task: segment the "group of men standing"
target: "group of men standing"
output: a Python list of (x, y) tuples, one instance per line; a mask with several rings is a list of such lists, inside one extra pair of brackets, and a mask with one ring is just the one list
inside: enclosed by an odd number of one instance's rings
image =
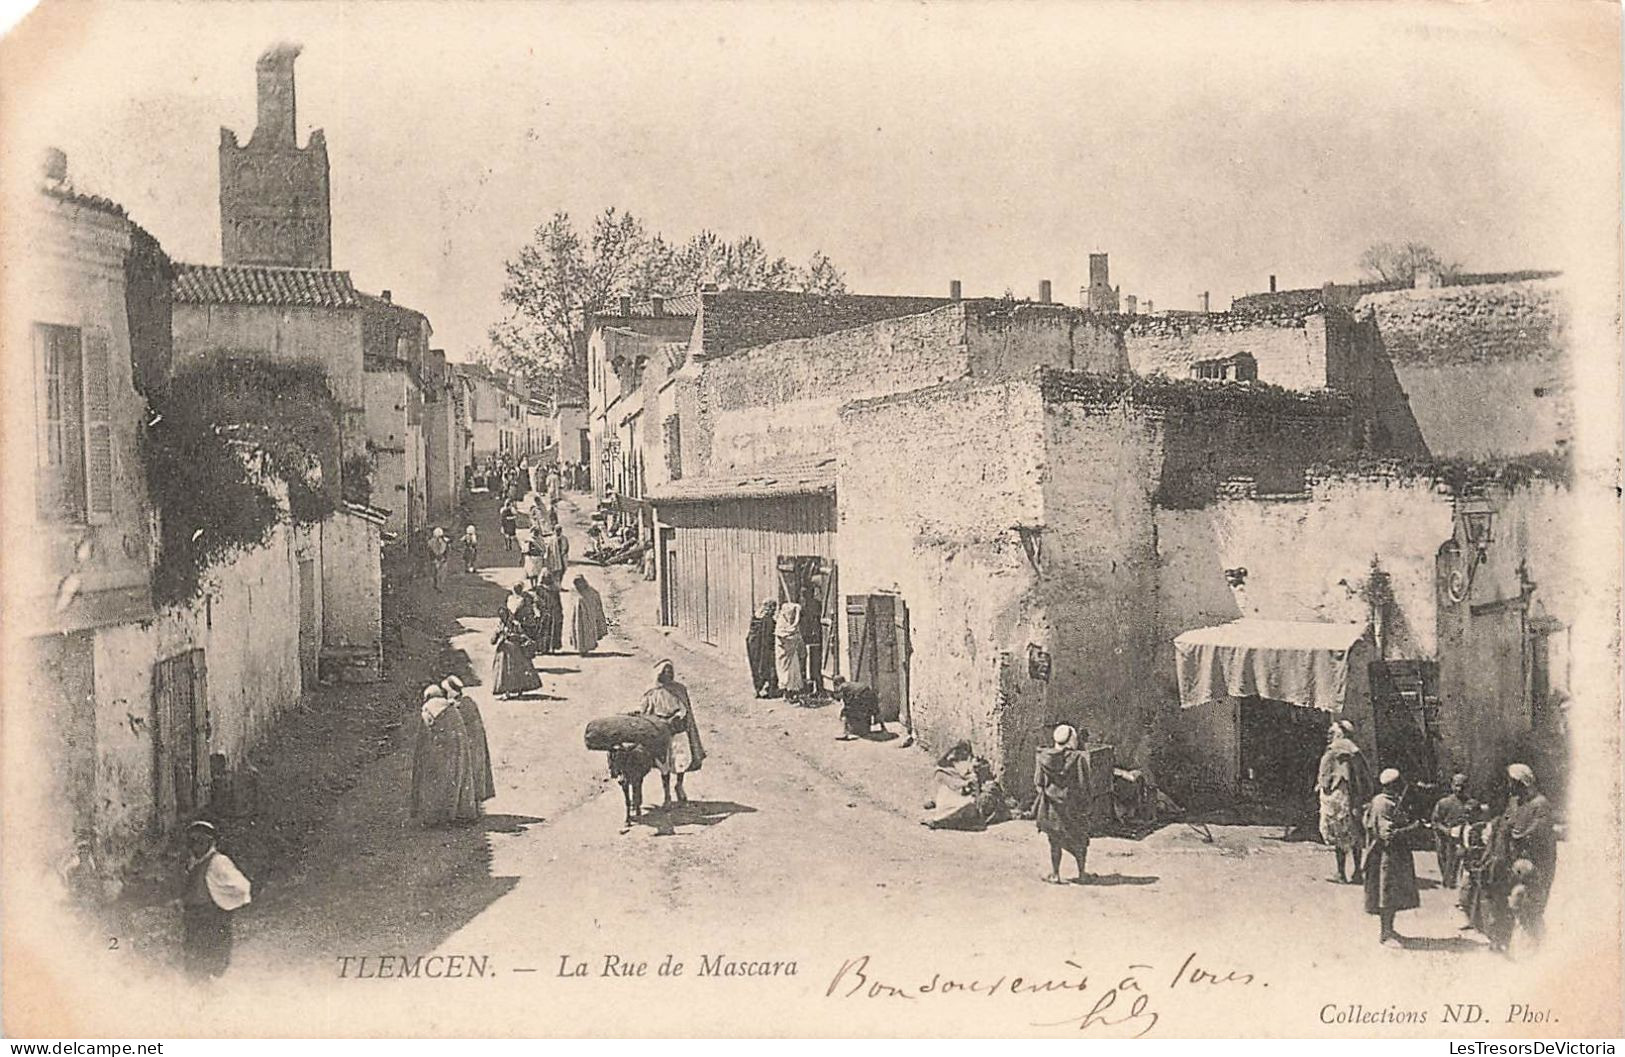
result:
[(1506, 767), (1505, 809), (1495, 816), (1487, 803), (1469, 796), (1467, 775), (1453, 775), (1450, 792), (1435, 802), (1427, 817), (1417, 817), (1407, 800), (1407, 783), (1398, 768), (1385, 768), (1374, 779), (1364, 753), (1353, 740), (1354, 725), (1342, 719), (1330, 727), (1316, 782), (1321, 836), (1335, 852), (1339, 884), (1351, 881), (1345, 865), (1352, 864), (1352, 881), (1363, 885), (1367, 913), (1380, 917), (1379, 942), (1391, 946), (1405, 943), (1395, 927), (1396, 914), (1421, 906), (1412, 853), (1427, 844), (1435, 850), (1443, 887), (1453, 890), (1465, 874), (1457, 904), (1464, 916), (1462, 928), (1482, 931), (1494, 950), (1507, 950), (1518, 926), (1535, 943), (1543, 932), (1544, 911), (1556, 866), (1556, 835), (1551, 804), (1538, 788), (1533, 770), (1521, 762)]

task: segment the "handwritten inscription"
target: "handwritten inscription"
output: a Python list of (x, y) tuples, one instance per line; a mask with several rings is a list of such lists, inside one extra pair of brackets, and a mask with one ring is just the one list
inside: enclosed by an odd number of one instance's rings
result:
[(1134, 963), (1119, 972), (1091, 973), (1072, 960), (1064, 961), (1065, 971), (1028, 976), (1009, 973), (962, 976), (939, 972), (912, 980), (883, 974), (869, 954), (843, 960), (826, 989), (825, 998), (835, 999), (919, 1001), (938, 997), (971, 996), (990, 999), (1072, 994), (1089, 996), (1086, 1009), (1058, 1019), (1032, 1022), (1035, 1027), (1073, 1027), (1078, 1030), (1140, 1038), (1153, 1030), (1162, 1017), (1153, 1006), (1153, 996), (1163, 991), (1201, 992), (1268, 986), (1249, 971), (1201, 964), (1194, 951), (1171, 973), (1143, 963)]

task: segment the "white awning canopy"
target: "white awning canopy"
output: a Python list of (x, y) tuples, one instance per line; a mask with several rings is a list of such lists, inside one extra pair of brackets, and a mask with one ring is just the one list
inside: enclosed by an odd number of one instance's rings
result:
[(1241, 619), (1227, 624), (1191, 630), (1175, 637), (1176, 668), (1182, 707), (1188, 708), (1221, 698), (1255, 696), (1338, 713), (1343, 712), (1347, 690), (1350, 652), (1366, 637), (1366, 625)]

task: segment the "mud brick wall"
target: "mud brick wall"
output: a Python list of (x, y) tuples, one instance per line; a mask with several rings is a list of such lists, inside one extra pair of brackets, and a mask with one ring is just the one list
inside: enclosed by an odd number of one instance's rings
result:
[(922, 314), (886, 320), (812, 338), (782, 341), (708, 360), (698, 387), (676, 399), (684, 436), (683, 473), (688, 476), (833, 451), (838, 442), (838, 408), (846, 401), (914, 390), (965, 377), (1026, 378), (1037, 365), (1117, 374), (1127, 368), (1120, 335), (1104, 319), (1065, 307), (979, 301), (945, 305)]
[(94, 825), (99, 851), (108, 867), (122, 866), (142, 843), (160, 811), (173, 811), (173, 806), (157, 804), (155, 766), (168, 767), (176, 733), (159, 731), (154, 719), (153, 670), (155, 663), (197, 648), (203, 649), (207, 671), (208, 753), (223, 753), (234, 767), (259, 743), (282, 714), (301, 699), (302, 677), (299, 653), (298, 556), (308, 531), (277, 525), (266, 545), (247, 551), (209, 573), (204, 597), (187, 605), (161, 610), (151, 622), (118, 624), (95, 632), (94, 655), (98, 750)]
[[(721, 468), (734, 468), (781, 455), (835, 451), (838, 406), (845, 401), (920, 388), (960, 377), (965, 373), (964, 322), (961, 308), (953, 306), (919, 315), (887, 320), (814, 338), (781, 341), (707, 361), (698, 384), (676, 401), (683, 431), (682, 465), (684, 477), (702, 476)], [(752, 446), (743, 438), (763, 438)]]
[[(1520, 760), (1533, 766), (1549, 790), (1555, 790), (1564, 755), (1557, 695), (1574, 695), (1574, 708), (1592, 708), (1599, 699), (1585, 689), (1606, 684), (1613, 675), (1581, 670), (1570, 658), (1620, 656), (1617, 602), (1608, 600), (1602, 577), (1588, 576), (1587, 563), (1574, 561), (1579, 534), (1592, 530), (1576, 520), (1580, 506), (1573, 491), (1552, 481), (1535, 480), (1511, 488), (1487, 488), (1484, 499), (1494, 511), (1491, 542), (1462, 602), (1440, 595), (1437, 620), (1441, 728), (1449, 767), (1467, 772), (1476, 788), (1493, 788), (1507, 763)], [(1539, 701), (1539, 682), (1544, 681), (1549, 696)], [(1527, 589), (1527, 605), (1518, 601)]]
[(1164, 418), (1130, 403), (1072, 404), (1048, 400), (1045, 409), (1046, 474), (1044, 484), (1043, 604), (1048, 617), (1053, 670), (1046, 714), (1007, 717), (1007, 737), (1029, 755), (1052, 723), (1064, 721), (1088, 728), (1094, 741), (1114, 745), (1119, 766), (1132, 766), (1154, 711), (1154, 698), (1149, 692), (1158, 655), (1155, 628), (1156, 571), (1153, 502), (1164, 457)]
[(1219, 313), (1207, 316), (1136, 317), (1123, 334), (1127, 358), (1135, 373), (1164, 375), (1171, 378), (1192, 378), (1194, 364), (1200, 361), (1225, 359), (1245, 352), (1257, 361), (1259, 381), (1291, 389), (1316, 389), (1328, 385), (1326, 325), (1323, 315)]
[(1009, 732), (1009, 740), (1034, 741), (1049, 723), (1064, 720), (1081, 723), (1100, 741), (1112, 743), (1120, 766), (1154, 766), (1157, 747), (1166, 743), (1178, 699), (1172, 688), (1172, 645), (1159, 617), (1159, 595), (1181, 591), (1182, 586), (1166, 578), (1158, 520), (1164, 509), (1202, 510), (1214, 504), (1227, 482), (1243, 477), (1259, 491), (1301, 491), (1308, 467), (1319, 460), (1353, 452), (1353, 417), (1348, 400), (1333, 393), (1303, 394), (1267, 387), (1217, 386), (1199, 382), (1098, 376), (1077, 372), (1039, 371), (1039, 383), (1045, 402), (1046, 457), (1043, 604), (1051, 625), (1055, 672), (1046, 715), (1021, 717), (1025, 727)]
[[(1159, 639), (1168, 642), (1185, 631), (1244, 618), (1300, 621), (1365, 623), (1372, 618), (1372, 565), (1385, 576), (1389, 602), (1384, 631), (1389, 658), (1426, 659), (1435, 656), (1435, 553), (1454, 531), (1451, 496), (1430, 481), (1404, 478), (1340, 478), (1315, 481), (1299, 494), (1271, 495), (1236, 488), (1200, 509), (1156, 509), (1155, 514), (1159, 584), (1158, 613)], [(1171, 661), (1158, 675), (1168, 694), (1175, 693)], [(1224, 571), (1246, 569), (1244, 582), (1234, 587), (1227, 582)]]
[(362, 350), (362, 322), (359, 310), (251, 305), (176, 303), (173, 307), (173, 356), (176, 371), (221, 353), (262, 358), (268, 361), (317, 365), (324, 373), (329, 389), (342, 407), (342, 448), (346, 457), (366, 452), (365, 389)]
[(725, 291), (704, 293), (697, 329), (705, 356), (719, 356), (785, 339), (803, 339), (851, 328), (857, 328), (884, 319), (921, 315), (952, 303), (942, 298), (859, 295), (834, 295), (813, 298), (799, 292)]
[(1042, 429), (1038, 392), (1030, 379), (990, 382), (963, 380), (906, 395), (850, 405), (841, 411), (845, 440), (840, 456), (839, 557), (842, 594), (897, 593), (908, 606), (911, 624), (910, 700), (917, 736), (934, 753), (964, 738), (1011, 777), (1031, 770), (1031, 759), (1005, 743), (1006, 715), (1042, 713), (1045, 685), (1027, 678), (1026, 644), (1046, 642), (1045, 620), (1036, 603), (1037, 572), (1024, 550), (1016, 525), (1038, 525), (1042, 515)]
[(1114, 375), (1130, 369), (1121, 335), (1108, 318), (1065, 306), (979, 301), (965, 304), (970, 372), (980, 377), (1016, 377), (1042, 366)]

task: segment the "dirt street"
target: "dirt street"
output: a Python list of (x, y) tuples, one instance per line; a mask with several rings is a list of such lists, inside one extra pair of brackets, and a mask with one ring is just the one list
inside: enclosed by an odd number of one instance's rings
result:
[[(443, 1031), (479, 1032), (499, 1023), (536, 1033), (740, 1030), (741, 1002), (761, 1005), (763, 993), (784, 996), (759, 1031), (829, 1030), (831, 1006), (860, 1023), (900, 1032), (1076, 1031), (1107, 979), (1136, 974), (1155, 1000), (1137, 1020), (1092, 1023), (1087, 1030), (1133, 1035), (1154, 1011), (1162, 1033), (1174, 1033), (1182, 1015), (1209, 1017), (1216, 1006), (1301, 988), (1301, 1024), (1275, 1019), (1256, 1030), (1287, 1034), (1327, 1030), (1327, 1003), (1438, 1007), (1441, 992), (1505, 1017), (1489, 996), (1516, 993), (1518, 966), (1485, 952), (1476, 933), (1458, 931), (1453, 893), (1439, 889), (1431, 855), (1416, 855), (1425, 907), (1400, 917), (1400, 931), (1422, 938), (1406, 950), (1381, 948), (1357, 887), (1330, 884), (1331, 852), (1317, 844), (1281, 843), (1278, 828), (1168, 824), (1142, 840), (1096, 839), (1091, 855), (1092, 886), (1046, 886), (1047, 847), (1030, 822), (1014, 821), (980, 834), (931, 832), (918, 823), (932, 761), (898, 741), (838, 742), (834, 709), (801, 709), (751, 696), (741, 648), (719, 651), (655, 626), (653, 585), (628, 568), (573, 565), (604, 593), (613, 631), (592, 656), (540, 656), (541, 694), (498, 702), (488, 692), (496, 611), (520, 558), (503, 550), (490, 501), (477, 508), (484, 547), (478, 574), (450, 571), (443, 594), (417, 584), (421, 617), (405, 634), (440, 652), (440, 669), (467, 679), (485, 715), (499, 792), (478, 824), (424, 830), (407, 816), (415, 687), (400, 701), (404, 723), (388, 752), (368, 764), (294, 864), (279, 864), (239, 926), (239, 950), (227, 988), (293, 975), (321, 993), (311, 1030), (332, 1004), (364, 1003), (381, 989), (482, 995), (479, 1001), (446, 1003)], [(709, 757), (689, 782), (690, 805), (663, 813), (657, 773), (645, 782), (650, 816), (623, 835), (621, 797), (601, 755), (584, 750), (581, 729), (590, 718), (634, 708), (658, 657), (670, 657), (691, 692)], [(902, 992), (929, 982), (934, 973), (973, 978), (1089, 976), (1091, 1001), (1063, 993), (973, 1005), (925, 994), (852, 994), (860, 982)], [(474, 980), (375, 980), (380, 958), (464, 955), (487, 974)], [(635, 1012), (651, 986), (687, 1002), (684, 1025), (647, 1022)], [(773, 983), (718, 974), (735, 959), (764, 974), (794, 961), (795, 975)], [(585, 548), (583, 499), (561, 506), (575, 553)], [(686, 965), (682, 978), (654, 979), (668, 954)], [(1556, 925), (1569, 905), (1560, 886), (1549, 916)]]

